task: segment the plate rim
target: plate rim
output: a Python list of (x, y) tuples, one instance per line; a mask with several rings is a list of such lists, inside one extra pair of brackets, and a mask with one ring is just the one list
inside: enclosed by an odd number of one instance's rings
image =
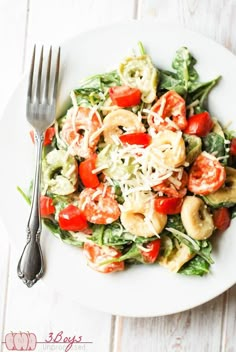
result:
[[(111, 311), (110, 309), (104, 311), (104, 308), (100, 309), (97, 306), (91, 305), (90, 306), (83, 302), (77, 302), (85, 306), (108, 313), (113, 314), (130, 317), (149, 317), (162, 316), (174, 314), (186, 311), (208, 302), (213, 299), (217, 297), (230, 288), (236, 284), (236, 277), (234, 281), (220, 291), (205, 300), (203, 299), (202, 301), (185, 308), (176, 309), (175, 311), (162, 314), (151, 313), (143, 315), (138, 314), (130, 314), (126, 315), (125, 312), (118, 312), (115, 310)], [(103, 30), (105, 29), (122, 25), (129, 25), (132, 23), (137, 23), (142, 24), (149, 23), (150, 25), (150, 20), (143, 19), (139, 20), (133, 19), (129, 19), (127, 20), (123, 20), (100, 26), (98, 26), (82, 32), (80, 32), (72, 36), (61, 42), (61, 46), (65, 45), (69, 42), (71, 42), (76, 39), (77, 40), (87, 34), (96, 31)], [(236, 65), (236, 57), (229, 49), (203, 34), (193, 30), (191, 30), (182, 25), (174, 24), (168, 25), (167, 23), (159, 21), (155, 19), (151, 21), (153, 25), (160, 27), (164, 26), (170, 28), (175, 28), (179, 30), (183, 30), (185, 32), (192, 33), (198, 37), (211, 42), (220, 50), (224, 50), (227, 54), (230, 54), (235, 61)], [(6, 111), (15, 94), (19, 87), (26, 78), (28, 74), (24, 72), (19, 78), (7, 100), (4, 105), (0, 115), (0, 122), (2, 122)], [(16, 246), (12, 236), (10, 235), (6, 225), (7, 225), (4, 219), (0, 213), (0, 218), (5, 228), (11, 243), (14, 246)], [(54, 285), (46, 288), (56, 290)], [(43, 278), (41, 283), (45, 284), (46, 283)]]

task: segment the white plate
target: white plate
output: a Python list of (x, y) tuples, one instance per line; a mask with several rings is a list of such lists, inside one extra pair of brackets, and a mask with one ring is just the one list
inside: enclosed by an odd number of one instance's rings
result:
[[(213, 256), (215, 261), (210, 274), (202, 278), (196, 277), (188, 277), (171, 273), (159, 266), (135, 266), (123, 272), (105, 275), (93, 271), (87, 267), (81, 250), (62, 243), (52, 235), (45, 231), (42, 237), (42, 242), (47, 268), (43, 281), (47, 286), (63, 293), (70, 299), (75, 299), (81, 304), (114, 314), (139, 317), (144, 316), (157, 316), (170, 314), (189, 309), (208, 301), (225, 291), (236, 282), (235, 260), (236, 252), (235, 220), (231, 226), (214, 244)], [(141, 40), (157, 67), (168, 69), (177, 49), (181, 46), (187, 46), (197, 59), (198, 63), (197, 68), (203, 81), (207, 80), (221, 74), (223, 78), (210, 95), (209, 104), (210, 112), (224, 123), (235, 119), (235, 106), (236, 59), (229, 51), (210, 40), (200, 35), (181, 28), (159, 24), (155, 22), (142, 22), (128, 21), (81, 34), (62, 44), (62, 66), (61, 78), (62, 82), (59, 100), (61, 109), (71, 89), (77, 87), (79, 80), (89, 75), (102, 72), (108, 69), (116, 68), (118, 63), (136, 47), (136, 43)], [(25, 239), (25, 231), (29, 210), (28, 206), (16, 190), (16, 185), (26, 187), (33, 174), (33, 148), (28, 133), (29, 128), (26, 123), (25, 114), (26, 80), (24, 79), (16, 88), (1, 120), (0, 143), (2, 161), (0, 191), (1, 196), (0, 213), (6, 225), (11, 239), (15, 244), (20, 255)]]

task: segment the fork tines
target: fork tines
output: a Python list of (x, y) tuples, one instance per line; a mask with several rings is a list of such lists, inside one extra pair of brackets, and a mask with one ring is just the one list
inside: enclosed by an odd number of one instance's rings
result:
[[(50, 81), (50, 76), (52, 56), (52, 46), (50, 46), (48, 56), (45, 83), (45, 84), (42, 96), (41, 93), (41, 85), (42, 71), (43, 65), (44, 47), (42, 46), (41, 50), (39, 63), (38, 68), (38, 72), (36, 89), (36, 93), (35, 97), (36, 101), (45, 101), (49, 103), (50, 101), (49, 91)], [(57, 55), (54, 82), (52, 85), (52, 103), (55, 103), (57, 93), (58, 81), (59, 77), (60, 59), (60, 48), (59, 46)], [(28, 87), (28, 92), (27, 96), (30, 101), (32, 101), (32, 97), (34, 72), (35, 63), (36, 49), (36, 45), (34, 45), (34, 47), (31, 64)]]

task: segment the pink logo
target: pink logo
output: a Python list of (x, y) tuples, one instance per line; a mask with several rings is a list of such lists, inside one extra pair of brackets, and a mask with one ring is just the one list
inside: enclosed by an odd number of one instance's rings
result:
[(37, 341), (36, 335), (34, 333), (26, 332), (21, 332), (17, 333), (11, 332), (6, 334), (4, 343), (9, 351), (35, 351), (37, 344), (44, 344), (42, 345), (51, 344), (56, 345), (63, 344), (62, 350), (64, 347), (64, 352), (69, 352), (73, 345), (78, 344), (92, 344), (92, 341), (82, 341), (82, 336), (75, 336), (77, 335), (70, 336), (66, 336), (62, 330), (56, 333), (52, 332), (49, 333), (47, 338), (43, 341)]
[(22, 332), (16, 333), (10, 332), (12, 333), (8, 333), (5, 337), (5, 343), (8, 350), (13, 351), (11, 350), (24, 351), (31, 351), (35, 350), (37, 343), (37, 339), (35, 334), (27, 332), (28, 333)]

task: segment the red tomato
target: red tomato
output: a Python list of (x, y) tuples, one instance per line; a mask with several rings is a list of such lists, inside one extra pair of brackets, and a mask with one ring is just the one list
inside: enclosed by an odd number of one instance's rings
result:
[(147, 147), (151, 142), (152, 138), (149, 134), (143, 133), (131, 133), (129, 134), (124, 134), (119, 137), (122, 143), (125, 144), (125, 143), (133, 145), (134, 144), (141, 145), (145, 147)]
[(84, 186), (90, 188), (94, 188), (98, 187), (99, 183), (100, 183), (98, 178), (96, 174), (92, 173), (92, 172), (96, 167), (96, 154), (94, 154), (91, 158), (87, 159), (79, 164), (79, 175), (82, 182)]
[(93, 243), (87, 242), (84, 245), (84, 253), (88, 261), (88, 265), (93, 269), (99, 272), (103, 273), (107, 273), (124, 270), (124, 261), (118, 262), (109, 263), (101, 265), (101, 263), (115, 258), (118, 258), (122, 255), (119, 251), (112, 247), (108, 247), (104, 248)]
[(113, 104), (118, 106), (121, 107), (129, 107), (134, 106), (139, 104), (141, 100), (141, 92), (139, 89), (126, 86), (117, 86), (113, 87), (110, 87), (109, 92), (109, 94)]
[(234, 156), (236, 156), (236, 138), (232, 138), (230, 148), (230, 154)]
[(184, 133), (198, 135), (196, 136), (202, 137), (206, 136), (211, 130), (213, 126), (213, 122), (209, 113), (207, 112), (203, 112), (198, 114), (193, 115), (188, 119), (188, 123), (187, 127), (184, 131)]
[[(55, 133), (55, 129), (54, 127), (50, 127), (46, 130), (44, 138), (44, 143), (42, 144), (47, 145), (51, 144), (52, 141), (54, 137)], [(33, 143), (35, 143), (34, 134), (34, 130), (30, 130), (30, 136), (32, 140)]]
[(85, 229), (88, 225), (85, 217), (82, 213), (79, 208), (71, 204), (67, 206), (67, 207), (60, 211), (59, 216), (59, 225), (61, 229), (69, 231), (79, 231)]
[(40, 213), (42, 217), (46, 217), (47, 216), (55, 213), (55, 208), (53, 204), (53, 200), (49, 197), (45, 196), (41, 196), (40, 199)]
[(226, 230), (229, 226), (231, 221), (230, 213), (228, 208), (223, 207), (214, 211), (213, 215), (213, 219), (215, 227), (220, 230), (222, 231)]
[(149, 263), (154, 263), (156, 260), (158, 256), (160, 249), (161, 240), (159, 239), (157, 239), (153, 241), (148, 243), (146, 246), (146, 247), (148, 250), (149, 251), (145, 251), (141, 250), (141, 252), (144, 262)]
[(154, 203), (154, 207), (157, 212), (165, 214), (176, 214), (180, 213), (183, 201), (183, 198), (177, 198), (171, 197), (173, 198), (163, 197), (159, 197), (155, 199)]
[(203, 151), (197, 158), (193, 164), (190, 170), (188, 184), (188, 189), (192, 192), (196, 194), (203, 195), (207, 195), (216, 191), (224, 184), (226, 178), (226, 174), (225, 169), (215, 157)]

